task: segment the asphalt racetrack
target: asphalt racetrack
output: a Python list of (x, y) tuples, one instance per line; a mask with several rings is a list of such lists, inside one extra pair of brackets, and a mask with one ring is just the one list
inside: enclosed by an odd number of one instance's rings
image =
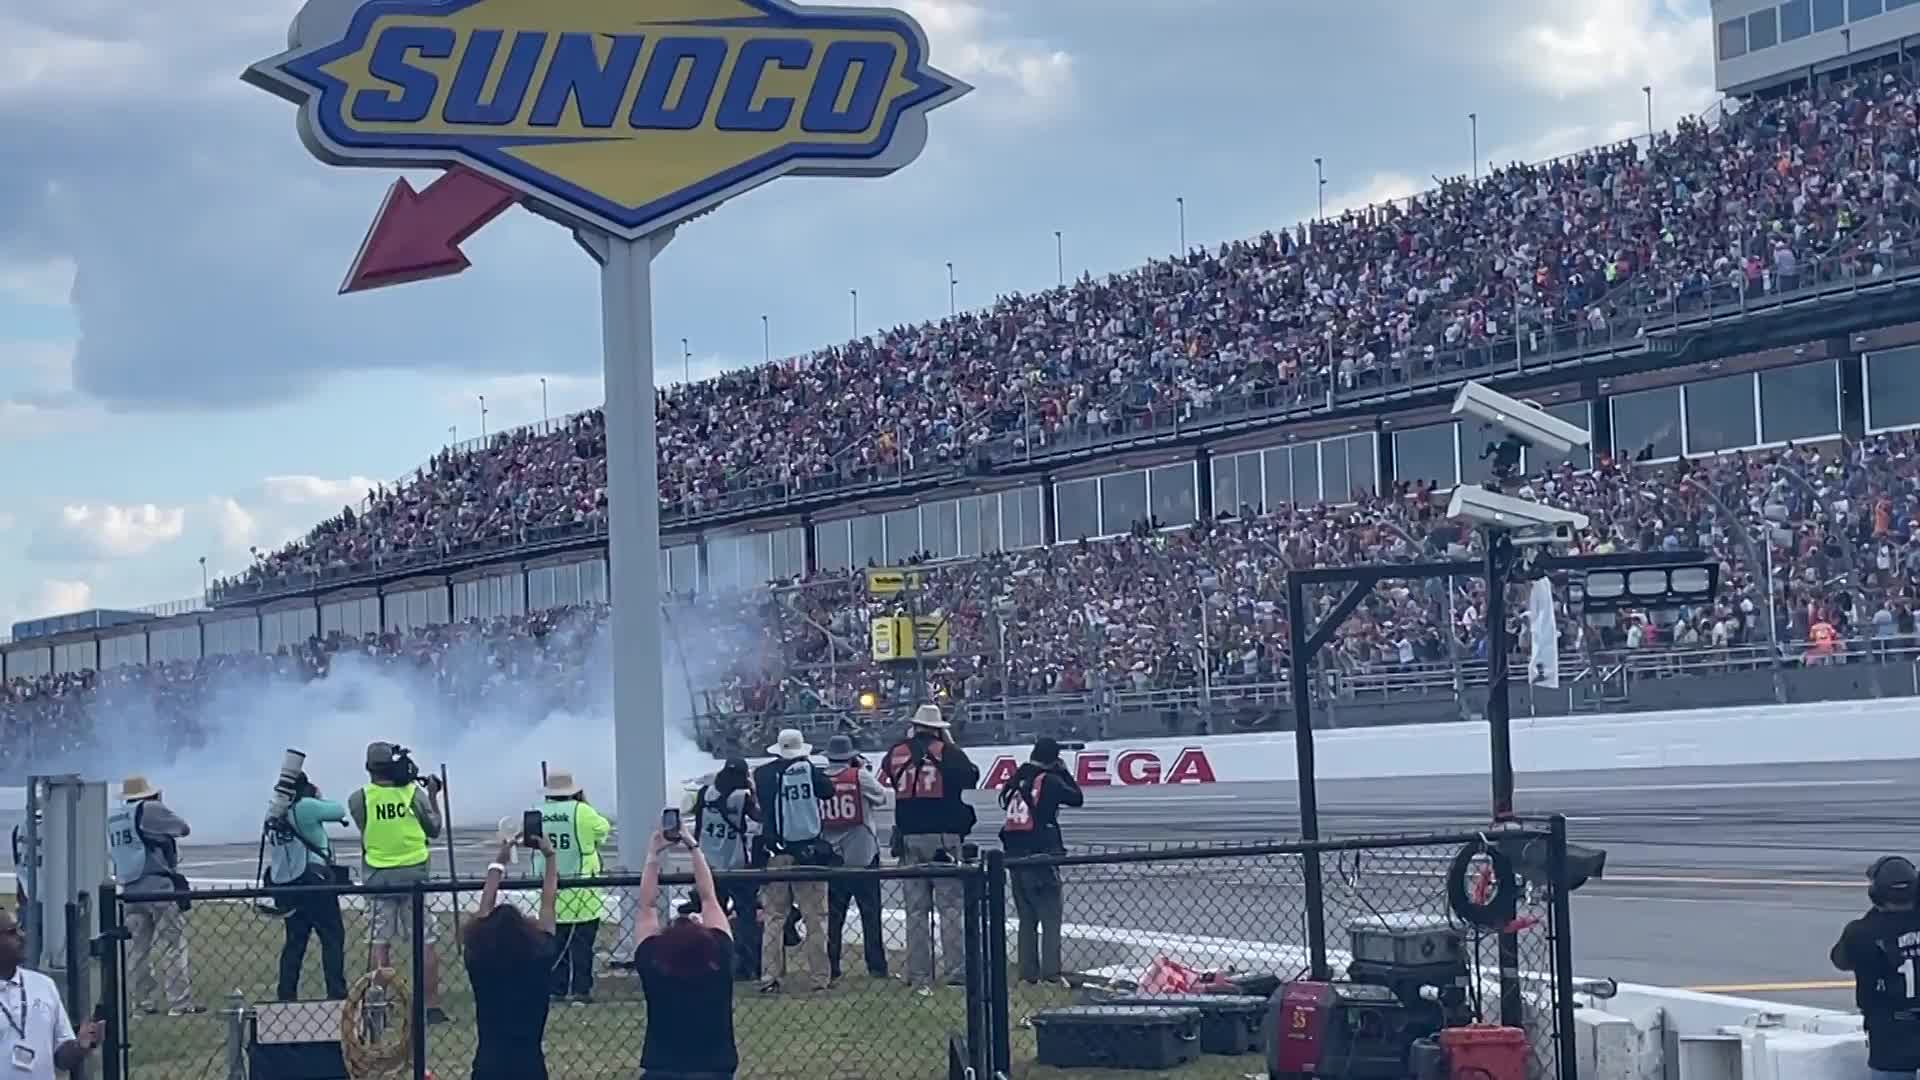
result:
[[(1881, 853), (1913, 853), (1909, 792), (1918, 761), (1790, 766), (1617, 770), (1520, 776), (1517, 803), (1522, 814), (1566, 813), (1574, 840), (1609, 851), (1608, 875), (1575, 895), (1574, 939), (1577, 974), (1840, 1008), (1851, 1007), (1850, 984), (1828, 966), (1826, 954), (1842, 923), (1865, 909), (1864, 868)], [(1087, 806), (1064, 819), (1070, 845), (1267, 840), (1299, 834), (1293, 784), (1244, 784), (1089, 789)], [(1487, 780), (1463, 777), (1326, 781), (1321, 784), (1322, 836), (1334, 837), (1469, 827), (1486, 819)], [(1265, 940), (1272, 932), (1248, 906), (1194, 897), (1207, 886), (1083, 872), (1081, 881), (1069, 876), (1069, 922)], [(250, 878), (255, 864), (254, 846), (186, 846), (184, 872), (203, 882)], [(454, 830), (463, 878), (485, 866), (493, 824)], [(998, 810), (983, 801), (976, 837), (991, 837), (998, 826)], [(1149, 895), (1158, 888), (1178, 892), (1155, 911)]]

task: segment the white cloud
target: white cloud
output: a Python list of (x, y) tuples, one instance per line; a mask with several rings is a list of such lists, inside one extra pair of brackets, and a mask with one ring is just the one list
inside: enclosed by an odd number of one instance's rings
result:
[(0, 443), (12, 440), (25, 440), (43, 436), (69, 436), (93, 427), (102, 415), (98, 409), (80, 404), (63, 404), (19, 398), (0, 398)]
[[(1041, 111), (1062, 105), (1070, 98), (1074, 84), (1075, 57), (1068, 51), (1006, 31), (1006, 17), (991, 13), (975, 0), (898, 0), (899, 6), (920, 22), (933, 46), (933, 64), (975, 86), (982, 97), (1004, 107), (995, 112), (1014, 118), (1033, 118)], [(870, 0), (831, 0), (831, 2), (871, 6)]]
[(36, 306), (64, 306), (69, 302), (76, 269), (75, 261), (66, 257), (56, 257), (26, 262), (8, 262), (0, 259), (0, 297)]
[(63, 506), (57, 517), (38, 533), (30, 553), (45, 561), (75, 561), (89, 559), (123, 559), (138, 556), (180, 538), (186, 529), (186, 509), (149, 503), (129, 506), (84, 504)]
[(0, 512), (0, 532), (6, 531), (12, 528), (16, 521), (15, 516), (9, 513), (4, 512)]
[(0, 633), (4, 633), (16, 621), (84, 611), (94, 606), (92, 585), (84, 581), (52, 579), (46, 579), (31, 589), (16, 594), (9, 603), (0, 602)]
[[(540, 420), (543, 408), (551, 419), (558, 419), (583, 409), (598, 406), (603, 399), (603, 380), (597, 376), (534, 373), (458, 381), (436, 395), (441, 405), (459, 417), (472, 417), (458, 426), (477, 435), (479, 397), (485, 396), (489, 432), (498, 432)], [(671, 354), (655, 352), (656, 381), (662, 383), (677, 382), (681, 378), (682, 362), (677, 348)], [(701, 371), (703, 357), (693, 357), (697, 377), (712, 373)]]
[(1668, 95), (1679, 112), (1699, 107), (1712, 93), (1711, 15), (1703, 9), (1685, 10), (1668, 0), (1585, 0), (1576, 4), (1529, 4), (1505, 28), (1500, 48), (1488, 52), (1488, 59), (1506, 65), (1540, 90), (1562, 96), (1600, 92), (1638, 97), (1641, 86), (1654, 86), (1656, 111)]
[(356, 475), (337, 481), (313, 475), (280, 475), (265, 478), (261, 483), (261, 492), (265, 498), (275, 503), (292, 506), (329, 506), (336, 507), (356, 502), (365, 496), (368, 490), (379, 486), (379, 482), (363, 476)]
[(208, 499), (215, 532), (224, 548), (235, 552), (242, 551), (257, 543), (257, 531), (259, 527), (259, 518), (230, 496), (219, 496)]
[[(1357, 186), (1328, 196), (1326, 203), (1326, 213), (1330, 218), (1350, 209), (1358, 209), (1404, 199), (1431, 189), (1435, 186), (1430, 180), (1423, 182), (1407, 174), (1393, 171), (1373, 173)], [(1310, 210), (1301, 217), (1311, 219), (1314, 210)]]

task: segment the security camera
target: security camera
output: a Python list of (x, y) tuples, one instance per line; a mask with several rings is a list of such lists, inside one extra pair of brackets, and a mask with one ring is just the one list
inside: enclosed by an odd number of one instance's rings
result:
[(1479, 383), (1469, 382), (1460, 389), (1450, 412), (1455, 417), (1468, 417), (1493, 427), (1535, 449), (1556, 457), (1568, 454), (1575, 448), (1588, 446), (1590, 440), (1587, 432), (1531, 404), (1507, 397)]
[(1461, 485), (1455, 489), (1448, 505), (1448, 517), (1484, 527), (1508, 531), (1514, 543), (1522, 545), (1565, 545), (1571, 543), (1575, 534), (1589, 527), (1589, 517), (1584, 514), (1498, 493), (1476, 485)]

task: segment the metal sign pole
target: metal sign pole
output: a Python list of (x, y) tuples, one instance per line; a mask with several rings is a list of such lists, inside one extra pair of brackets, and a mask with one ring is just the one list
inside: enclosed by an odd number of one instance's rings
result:
[(609, 498), (609, 572), (612, 603), (613, 708), (617, 819), (623, 827), (619, 853), (622, 866), (634, 870), (644, 866), (650, 819), (666, 805), (664, 679), (660, 617), (662, 599), (659, 578), (660, 518), (651, 303), (651, 262), (673, 237), (671, 229), (632, 241), (580, 230), (575, 237), (601, 266), (606, 406), (605, 413)]

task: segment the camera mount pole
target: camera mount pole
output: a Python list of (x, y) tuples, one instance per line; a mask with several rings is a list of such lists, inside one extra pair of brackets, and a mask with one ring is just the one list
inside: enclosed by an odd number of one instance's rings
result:
[[(447, 764), (442, 762), (439, 767), (439, 772), (443, 815), (443, 837), (447, 851), (450, 880), (457, 884), (459, 879), (453, 833), (454, 829)], [(457, 888), (451, 895), (456, 918), (456, 930), (458, 925), (458, 916), (460, 909), (460, 893)], [(464, 936), (456, 932), (454, 936), (457, 951), (464, 958)]]

